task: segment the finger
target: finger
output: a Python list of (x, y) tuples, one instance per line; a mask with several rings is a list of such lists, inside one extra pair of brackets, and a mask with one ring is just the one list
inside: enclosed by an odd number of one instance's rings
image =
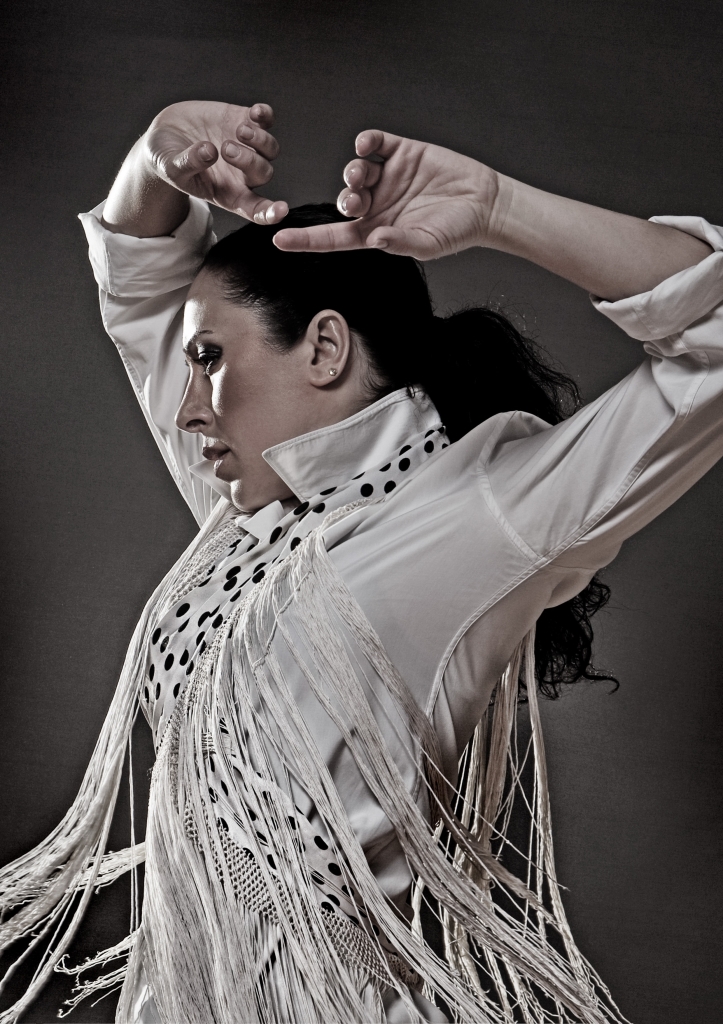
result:
[(347, 164), (343, 173), (344, 181), (352, 191), (357, 191), (362, 188), (370, 188), (377, 184), (381, 177), (383, 169), (383, 164), (361, 159), (356, 159)]
[(251, 147), (268, 160), (273, 160), (278, 156), (279, 150), (279, 146), (277, 140), (269, 133), (259, 126), (252, 124), (240, 124), (236, 130), (236, 137), (243, 144)]
[(252, 106), (249, 111), (250, 116), (257, 124), (266, 129), (270, 128), (274, 122), (274, 114), (272, 109), (268, 104), (262, 103), (257, 103)]
[(358, 221), (349, 221), (315, 226), (308, 228), (293, 228), (283, 229), (276, 233), (273, 240), (275, 245), (283, 251), (307, 251), (320, 252), (358, 249), (363, 247), (363, 241), (357, 225)]
[(348, 217), (360, 217), (365, 215), (371, 207), (372, 203), (372, 195), (368, 189), (361, 189), (357, 192), (347, 189), (341, 192), (337, 200), (337, 207), (341, 213)]
[(234, 208), (234, 212), (258, 224), (267, 225), (278, 223), (288, 214), (288, 204), (284, 201), (273, 201), (259, 196), (249, 191), (239, 196), (236, 201), (238, 205)]
[(361, 157), (367, 157), (374, 155), (387, 159), (393, 155), (403, 141), (402, 137), (386, 133), (380, 130), (368, 130), (359, 134), (356, 139), (356, 154)]
[(170, 180), (181, 183), (213, 165), (218, 158), (218, 151), (214, 145), (206, 140), (194, 144), (172, 158), (162, 158), (160, 162), (163, 170)]
[(256, 153), (254, 149), (227, 139), (221, 146), (221, 155), (226, 162), (242, 171), (247, 184), (251, 187), (255, 187), (268, 183), (273, 175), (273, 169), (270, 163), (263, 157)]

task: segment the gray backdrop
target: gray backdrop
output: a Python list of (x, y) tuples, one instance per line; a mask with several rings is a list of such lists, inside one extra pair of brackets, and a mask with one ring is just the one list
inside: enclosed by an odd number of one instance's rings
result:
[[(268, 194), (296, 203), (334, 198), (357, 131), (376, 126), (454, 147), (535, 185), (633, 214), (696, 213), (723, 224), (720, 61), (723, 27), (718, 0), (661, 3), (657, 0), (464, 0), (364, 3), (262, 0), (158, 0), (145, 2), (26, 0), (4, 9), (2, 36), (2, 264), (2, 572), (0, 856), (17, 856), (56, 824), (74, 796), (105, 713), (131, 629), (147, 595), (194, 533), (194, 525), (146, 430), (118, 357), (103, 332), (77, 214), (102, 199), (126, 151), (162, 105), (187, 97), (270, 102), (276, 107), (283, 154)], [(639, 1024), (717, 1024), (721, 1019), (721, 704), (723, 525), (719, 516), (723, 471), (720, 466), (625, 548), (606, 576), (615, 597), (598, 621), (597, 661), (620, 676), (621, 690), (582, 684), (545, 709), (559, 869), (575, 934), (631, 1019)], [(476, 250), (428, 267), (438, 304), (466, 301), (502, 301), (574, 374), (588, 398), (613, 383), (640, 359), (639, 347), (592, 310), (585, 293), (513, 258)], [(128, 890), (122, 882), (96, 901), (72, 954), (79, 959), (120, 939), (128, 922)], [(70, 983), (60, 976), (25, 1019), (49, 1022)], [(146, 726), (137, 729), (138, 781), (143, 789), (151, 753)], [(112, 999), (74, 1013), (77, 1021), (112, 1021)], [(128, 841), (125, 812), (112, 839), (115, 848)]]

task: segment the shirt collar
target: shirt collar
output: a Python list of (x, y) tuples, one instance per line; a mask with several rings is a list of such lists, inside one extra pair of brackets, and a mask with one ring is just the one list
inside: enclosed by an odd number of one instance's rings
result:
[[(406, 442), (409, 437), (439, 427), (441, 423), (438, 412), (427, 395), (420, 391), (411, 396), (405, 388), (391, 393), (352, 416), (336, 423), (285, 441), (264, 451), (261, 455), (300, 500), (307, 500), (328, 487), (337, 487), (359, 474), (374, 467)], [(227, 483), (216, 479), (211, 462), (206, 460), (190, 467), (190, 471), (230, 501), (230, 489)], [(256, 519), (280, 504), (276, 501), (241, 524), (247, 532)]]

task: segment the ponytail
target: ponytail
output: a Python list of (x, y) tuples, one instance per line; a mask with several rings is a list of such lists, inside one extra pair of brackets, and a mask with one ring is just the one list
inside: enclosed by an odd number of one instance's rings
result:
[[(520, 333), (501, 313), (485, 307), (467, 308), (446, 317), (435, 316), (422, 267), (415, 260), (370, 249), (323, 253), (284, 253), (273, 245), (273, 234), (282, 227), (302, 227), (345, 220), (330, 203), (294, 208), (280, 226), (249, 225), (223, 238), (208, 252), (202, 266), (222, 279), (228, 300), (253, 308), (269, 331), (269, 343), (282, 348), (294, 347), (319, 309), (337, 309), (362, 342), (369, 361), (370, 401), (400, 388), (425, 391), (434, 403), (453, 442), (491, 416), (511, 410), (526, 411), (553, 425), (580, 407), (579, 392), (572, 379), (547, 364), (538, 346)], [(551, 698), (559, 695), (561, 684), (586, 679), (615, 679), (592, 668), (592, 615), (607, 603), (610, 589), (596, 578), (575, 598), (541, 614), (536, 633), (536, 671), (539, 690)]]

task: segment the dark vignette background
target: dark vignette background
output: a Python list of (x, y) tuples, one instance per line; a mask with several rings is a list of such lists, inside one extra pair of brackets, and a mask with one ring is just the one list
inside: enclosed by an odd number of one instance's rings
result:
[[(0, 271), (2, 371), (2, 568), (0, 857), (19, 855), (57, 823), (75, 794), (112, 693), (124, 649), (145, 598), (194, 533), (194, 525), (146, 430), (120, 361), (103, 332), (77, 214), (102, 199), (126, 151), (162, 105), (187, 97), (272, 102), (284, 154), (268, 194), (296, 203), (334, 198), (357, 130), (376, 126), (454, 147), (535, 185), (633, 214), (696, 213), (723, 224), (720, 147), (723, 20), (718, 0), (666, 3), (659, 0), (464, 0), (368, 3), (264, 0), (157, 0), (153, 3), (82, 0), (60, 3), (25, 0), (3, 9), (0, 106), (2, 158)], [(577, 940), (636, 1024), (717, 1024), (723, 1017), (721, 985), (721, 725), (723, 474), (720, 466), (625, 548), (606, 576), (615, 598), (598, 623), (597, 662), (619, 674), (622, 689), (582, 685), (545, 710), (559, 870)], [(428, 266), (439, 307), (465, 301), (498, 301), (575, 374), (587, 398), (596, 395), (636, 365), (639, 347), (594, 313), (584, 293), (534, 267), (496, 253), (475, 251)], [(76, 960), (116, 942), (128, 923), (128, 889), (121, 883), (97, 899), (72, 952)], [(70, 984), (60, 976), (25, 1018), (49, 1022)], [(151, 755), (146, 727), (137, 730), (138, 778), (142, 787)], [(112, 1021), (112, 999), (74, 1013), (77, 1021)], [(125, 813), (114, 836), (115, 849), (128, 841)]]

